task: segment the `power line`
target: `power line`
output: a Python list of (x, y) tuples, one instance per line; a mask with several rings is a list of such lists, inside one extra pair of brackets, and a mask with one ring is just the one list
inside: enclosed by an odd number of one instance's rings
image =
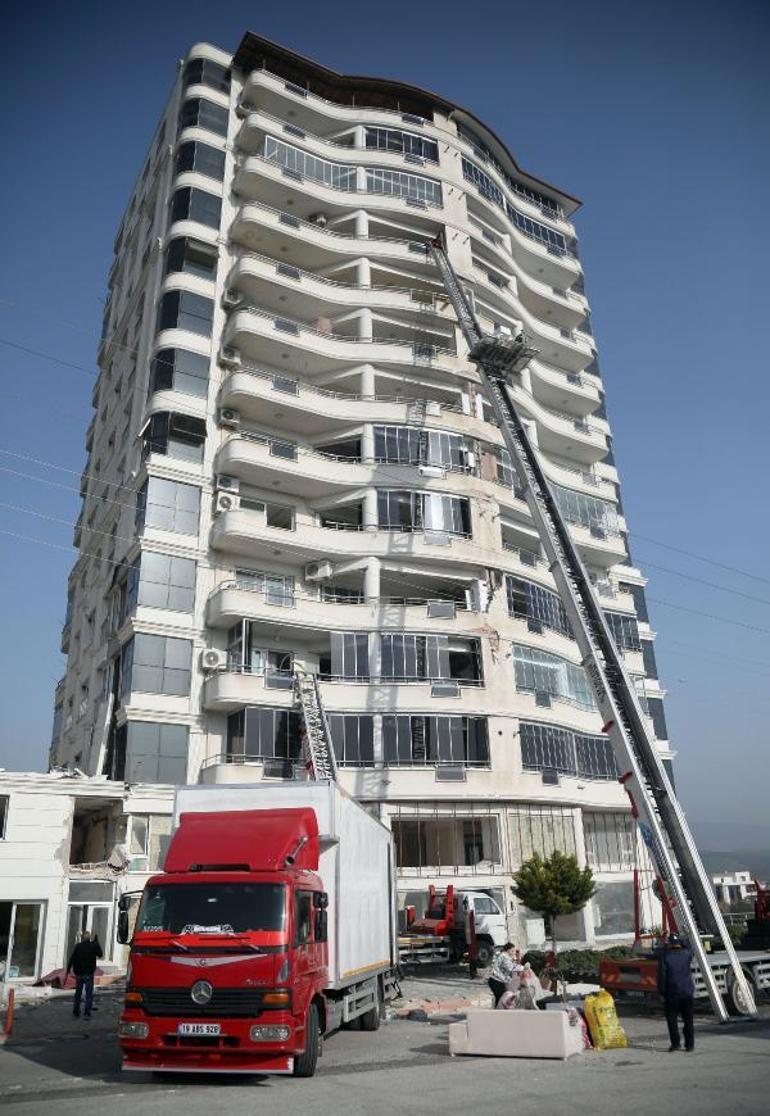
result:
[(728, 571), (770, 585), (770, 578), (760, 576), (739, 568), (675, 546), (636, 532), (630, 532), (632, 538), (637, 538), (669, 550)]
[(770, 635), (770, 629), (744, 623), (744, 622), (703, 612), (702, 611), (659, 599), (648, 597), (647, 600), (653, 603), (710, 619), (740, 627), (749, 630)]
[(4, 449), (0, 447), (0, 454), (12, 457), (45, 467), (69, 473), (80, 477), (85, 476), (90, 479), (94, 479), (105, 486), (121, 489), (131, 489), (133, 485), (128, 485), (120, 483), (103, 480), (98, 473), (83, 470), (79, 470), (64, 466), (28, 455), (17, 452)]
[(39, 358), (47, 360), (75, 370), (83, 372), (95, 378), (99, 377), (99, 373), (80, 365), (64, 360), (51, 354), (36, 350), (0, 337), (0, 344)]
[(750, 601), (770, 606), (770, 599), (762, 598), (728, 587), (679, 571), (641, 559), (645, 569), (653, 569), (670, 574), (691, 582), (703, 585), (727, 593), (737, 596)]

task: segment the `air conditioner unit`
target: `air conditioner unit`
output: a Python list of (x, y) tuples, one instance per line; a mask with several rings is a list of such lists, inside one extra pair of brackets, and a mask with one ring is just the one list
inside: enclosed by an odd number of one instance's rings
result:
[(220, 408), (218, 417), (220, 425), (226, 427), (237, 430), (240, 426), (240, 415), (238, 411), (232, 408)]
[(222, 297), (222, 305), (227, 309), (235, 308), (243, 302), (243, 297), (240, 292), (233, 288), (226, 288)]
[(215, 485), (218, 490), (225, 490), (229, 492), (235, 493), (239, 492), (240, 483), (239, 478), (221, 474), (217, 474), (215, 478)]
[(219, 356), (219, 363), (226, 367), (242, 367), (242, 359), (240, 351), (236, 348), (231, 346), (223, 346), (220, 351)]
[(426, 403), (425, 413), (430, 416), (437, 417), (441, 416), (441, 404), (434, 401), (430, 401)]
[(427, 478), (444, 478), (446, 475), (446, 471), (443, 467), (434, 465), (422, 465), (418, 467), (420, 475)]
[(228, 492), (217, 492), (215, 495), (213, 510), (213, 515), (217, 516), (238, 508), (239, 504), (239, 500), (236, 494)]
[(333, 566), (331, 562), (325, 561), (320, 562), (313, 562), (306, 564), (304, 571), (304, 576), (306, 581), (326, 580), (333, 576)]
[(200, 665), (202, 670), (210, 672), (223, 670), (226, 668), (228, 656), (226, 651), (214, 648), (206, 648), (201, 651), (200, 658)]
[(323, 228), (327, 226), (328, 222), (328, 217), (323, 213), (321, 212), (310, 216), (309, 222)]

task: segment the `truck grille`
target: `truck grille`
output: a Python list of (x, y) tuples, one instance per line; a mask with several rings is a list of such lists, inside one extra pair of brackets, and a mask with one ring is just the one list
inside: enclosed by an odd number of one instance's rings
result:
[(214, 988), (211, 1000), (205, 1004), (197, 1004), (192, 1000), (189, 988), (169, 988), (153, 989), (145, 988), (136, 990), (141, 992), (144, 1008), (147, 1014), (153, 1016), (202, 1017), (253, 1017), (261, 1012), (261, 997), (259, 990), (239, 988)]

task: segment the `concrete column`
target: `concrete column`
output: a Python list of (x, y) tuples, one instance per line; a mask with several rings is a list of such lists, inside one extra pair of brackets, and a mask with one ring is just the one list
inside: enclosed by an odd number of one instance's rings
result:
[(531, 394), (532, 390), (531, 372), (529, 367), (525, 367), (520, 371), (521, 385), (526, 391)]
[(368, 238), (369, 232), (369, 217), (367, 211), (363, 210), (358, 210), (355, 214), (355, 237)]
[(375, 454), (374, 433), (374, 426), (370, 423), (365, 423), (363, 429), (361, 443), (361, 454), (363, 462), (373, 462)]
[(371, 270), (370, 259), (361, 257), (357, 261), (357, 284), (359, 288), (371, 288)]
[(380, 640), (379, 632), (370, 632), (368, 638), (369, 670), (371, 680), (379, 680), (381, 673)]
[(373, 488), (369, 488), (365, 491), (363, 503), (363, 525), (365, 530), (376, 530), (378, 527), (378, 507), (377, 490)]
[(359, 165), (356, 169), (356, 189), (362, 192), (366, 192), (366, 175), (365, 168)]
[(357, 125), (354, 130), (355, 140), (355, 147), (359, 149), (364, 149), (366, 146), (366, 131), (364, 125)]
[(376, 557), (369, 557), (365, 568), (364, 577), (364, 596), (367, 601), (378, 600), (380, 595), (380, 559)]
[(375, 394), (375, 370), (373, 366), (369, 364), (361, 365), (360, 372), (360, 395), (367, 397), (373, 397)]
[(372, 311), (367, 308), (361, 308), (358, 317), (358, 339), (362, 341), (370, 341), (373, 337), (373, 328)]

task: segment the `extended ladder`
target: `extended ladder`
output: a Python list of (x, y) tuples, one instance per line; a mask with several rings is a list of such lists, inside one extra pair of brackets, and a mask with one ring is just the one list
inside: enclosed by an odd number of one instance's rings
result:
[(317, 678), (315, 674), (298, 671), (295, 674), (295, 695), (301, 710), (304, 726), (303, 740), (305, 764), (310, 778), (314, 780), (329, 779), (337, 781), (337, 767), (332, 738), (321, 696)]
[(699, 927), (720, 937), (728, 954), (733, 980), (750, 1014), (756, 1014), (752, 993), (726, 928), (715, 895), (657, 749), (649, 735), (632, 681), (626, 670), (581, 559), (552, 494), (525, 427), (514, 407), (507, 386), (507, 377), (525, 366), (535, 351), (527, 347), (524, 336), (483, 335), (469, 299), (451, 265), (440, 239), (431, 243), (431, 251), (469, 347), (469, 359), (476, 363), (515, 469), (525, 492), (525, 497), (590, 680), (619, 771), (643, 839), (662, 878), (672, 894), (675, 911), (686, 930), (715, 1012), (723, 1023), (729, 1018), (699, 934)]

